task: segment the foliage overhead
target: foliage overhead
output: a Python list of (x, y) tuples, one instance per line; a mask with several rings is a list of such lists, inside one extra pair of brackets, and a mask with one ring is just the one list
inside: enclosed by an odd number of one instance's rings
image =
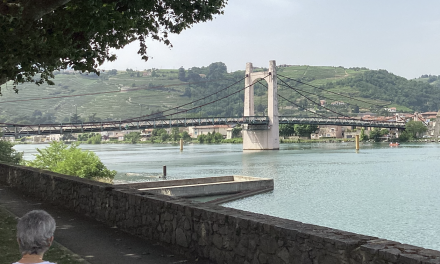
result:
[(63, 142), (53, 141), (50, 146), (44, 149), (37, 149), (38, 153), (33, 161), (26, 162), (26, 165), (59, 173), (84, 178), (91, 179), (108, 178), (113, 179), (116, 174), (116, 171), (107, 169), (105, 165), (100, 160), (98, 156), (94, 153), (89, 151), (85, 151), (78, 148), (79, 143), (72, 143), (71, 145), (67, 145)]
[[(39, 0), (32, 1), (23, 0), (5, 0), (0, 2), (0, 59), (0, 85), (12, 79), (15, 84), (26, 82), (35, 82), (39, 85), (45, 81), (52, 83), (48, 78), (53, 78), (53, 70), (71, 68), (78, 70), (98, 73), (98, 67), (106, 60), (112, 61), (116, 59), (115, 55), (110, 52), (110, 48), (119, 49), (136, 40), (140, 43), (138, 53), (144, 60), (148, 60), (146, 40), (151, 39), (162, 42), (168, 46), (172, 46), (168, 38), (171, 33), (177, 34), (197, 23), (212, 20), (215, 15), (222, 14), (228, 0), (190, 0), (186, 1), (162, 0)], [(37, 73), (39, 78), (33, 78)]]

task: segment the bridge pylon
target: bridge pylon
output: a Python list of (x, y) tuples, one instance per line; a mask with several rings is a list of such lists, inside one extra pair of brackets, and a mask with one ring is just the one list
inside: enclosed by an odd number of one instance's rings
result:
[(243, 150), (279, 150), (279, 123), (278, 108), (277, 85), (276, 63), (274, 59), (269, 62), (269, 70), (262, 72), (253, 72), (253, 67), (252, 63), (246, 63), (246, 70), (244, 104), (244, 116), (254, 116), (254, 88), (253, 86), (258, 80), (263, 79), (268, 83), (268, 117), (269, 121), (268, 125), (258, 125), (248, 124), (243, 126)]

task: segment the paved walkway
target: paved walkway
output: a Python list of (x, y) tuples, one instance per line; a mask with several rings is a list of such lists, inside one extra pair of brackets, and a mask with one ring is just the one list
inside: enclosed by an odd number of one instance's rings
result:
[(139, 263), (164, 264), (178, 263), (193, 264), (208, 264), (211, 262), (204, 260), (190, 260), (181, 255), (174, 254), (159, 244), (130, 235), (116, 228), (111, 228), (106, 226), (102, 223), (79, 214), (62, 208), (43, 203), (22, 195), (16, 191), (0, 183), (0, 206), (4, 207), (15, 215), (20, 217), (30, 210), (41, 209), (45, 210), (55, 218), (57, 224), (57, 228), (55, 234), (55, 241), (73, 252), (92, 264), (122, 264), (131, 263), (135, 264)]

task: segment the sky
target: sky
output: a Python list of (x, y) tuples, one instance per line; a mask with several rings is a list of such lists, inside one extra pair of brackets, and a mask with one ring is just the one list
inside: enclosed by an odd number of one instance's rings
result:
[(365, 67), (375, 70), (384, 69), (397, 75), (410, 79), (426, 74), (440, 75), (440, 0), (370, 0), (366, 1), (356, 0), (229, 0), (223, 15), (217, 16), (213, 21), (197, 24), (181, 33), (170, 37), (173, 47), (169, 48), (163, 43), (148, 41), (148, 54), (151, 58), (146, 62), (141, 60), (137, 52), (139, 43), (133, 43), (120, 50), (113, 51), (118, 55), (117, 61), (105, 63), (101, 68), (123, 70), (130, 68), (139, 70), (155, 68), (170, 69), (198, 67), (207, 66), (214, 62), (225, 62), (229, 71), (244, 70), (247, 62), (252, 62), (254, 66), (268, 67), (269, 60), (276, 60), (277, 64), (324, 66)]

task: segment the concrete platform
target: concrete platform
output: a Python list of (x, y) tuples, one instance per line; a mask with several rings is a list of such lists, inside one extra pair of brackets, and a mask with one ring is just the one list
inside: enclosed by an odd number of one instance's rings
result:
[[(273, 190), (274, 186), (273, 179), (252, 177), (246, 176), (235, 175), (231, 176), (225, 176), (201, 178), (161, 181), (137, 183), (115, 185), (116, 188), (128, 188), (140, 190), (149, 193), (159, 194), (177, 197), (183, 197), (188, 198), (232, 194), (247, 193), (251, 195), (254, 193), (259, 193)], [(243, 198), (240, 195), (235, 197)]]

